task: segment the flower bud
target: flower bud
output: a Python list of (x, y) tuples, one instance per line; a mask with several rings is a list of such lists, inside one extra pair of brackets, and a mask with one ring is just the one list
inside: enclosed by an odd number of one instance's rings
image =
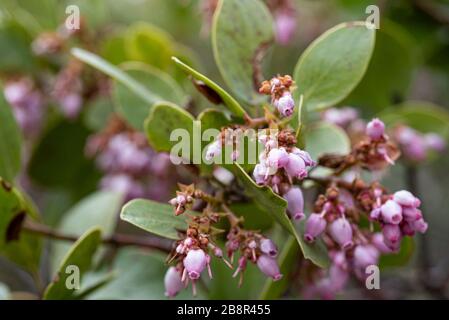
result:
[(415, 230), (421, 233), (425, 233), (427, 231), (428, 225), (424, 220), (424, 219), (420, 218), (422, 219), (416, 220), (418, 221), (413, 222), (413, 226)]
[(378, 220), (380, 218), (381, 214), (381, 209), (379, 208), (374, 208), (370, 213), (370, 219), (374, 220)]
[(393, 198), (393, 200), (402, 206), (413, 207), (418, 207), (420, 204), (420, 200), (414, 196), (413, 195), (413, 194), (408, 191), (404, 190), (402, 190), (394, 193)]
[(290, 177), (295, 178), (301, 179), (307, 176), (306, 166), (304, 160), (299, 156), (295, 154), (289, 152), (288, 157), (288, 162), (286, 166), (285, 165), (285, 169), (287, 173)]
[(355, 265), (361, 268), (365, 268), (370, 265), (376, 265), (378, 262), (379, 256), (379, 252), (378, 250), (375, 246), (371, 245), (359, 245), (355, 248), (354, 253), (354, 261)]
[(378, 140), (382, 137), (383, 137), (385, 130), (385, 126), (383, 122), (377, 118), (375, 118), (367, 124), (366, 129), (366, 134), (373, 140)]
[(342, 217), (337, 219), (330, 224), (329, 228), (329, 232), (333, 240), (337, 242), (342, 248), (342, 249), (347, 250), (353, 246), (352, 236), (353, 236), (352, 228), (350, 224), (346, 219)]
[(169, 267), (165, 275), (164, 279), (165, 291), (165, 295), (168, 297), (172, 297), (176, 296), (178, 292), (182, 289), (183, 289), (184, 285), (181, 279), (181, 275), (176, 268), (172, 266), (173, 267)]
[(272, 168), (278, 169), (283, 167), (288, 163), (289, 159), (288, 154), (284, 148), (273, 148), (268, 154), (267, 161), (267, 165)]
[(293, 114), (295, 106), (295, 103), (290, 92), (286, 91), (282, 96), (275, 104), (276, 107), (280, 114), (285, 117), (291, 116)]
[(422, 218), (422, 215), (421, 210), (411, 207), (403, 207), (402, 210), (402, 214), (404, 219), (411, 222), (418, 220)]
[(371, 241), (372, 239), (372, 243), (381, 253), (386, 254), (391, 253), (392, 251), (385, 243), (384, 238), (382, 233), (378, 232), (373, 235)]
[(284, 9), (279, 12), (275, 17), (276, 35), (277, 42), (278, 42), (282, 45), (287, 45), (292, 38), (296, 30), (297, 24), (295, 13), (290, 10), (286, 10)]
[(289, 191), (283, 196), (284, 198), (287, 202), (288, 206), (288, 210), (293, 218), (296, 220), (300, 220), (304, 218), (305, 217), (304, 212), (304, 203), (303, 194), (300, 188), (298, 187), (291, 187)]
[(280, 272), (279, 267), (276, 260), (268, 255), (263, 254), (257, 258), (257, 265), (260, 270), (266, 275), (270, 277), (275, 281), (279, 280), (282, 278), (282, 274)]
[(315, 166), (316, 164), (316, 163), (311, 157), (309, 153), (296, 147), (293, 147), (291, 153), (292, 153), (301, 157), (304, 162), (306, 166)]
[(204, 269), (206, 266), (207, 260), (206, 255), (202, 249), (193, 249), (187, 252), (187, 254), (183, 261), (184, 266), (190, 279), (195, 280), (199, 278), (201, 273)]
[(395, 250), (398, 248), (401, 238), (401, 231), (399, 225), (387, 224), (385, 226), (384, 224), (382, 231), (385, 243), (390, 249)]
[(322, 214), (312, 213), (308, 218), (306, 223), (305, 230), (305, 235), (304, 237), (307, 242), (313, 242), (316, 238), (318, 236), (325, 230), (326, 226), (326, 220), (320, 215)]
[(384, 222), (392, 224), (399, 224), (402, 220), (402, 209), (400, 205), (394, 201), (389, 199), (386, 203), (381, 206), (381, 208), (382, 218)]
[(260, 163), (256, 165), (253, 171), (253, 176), (255, 180), (256, 183), (260, 185), (265, 184), (266, 181), (268, 168), (264, 165), (264, 164)]
[(260, 241), (260, 247), (261, 251), (269, 256), (274, 258), (277, 256), (278, 252), (277, 245), (276, 247), (275, 243), (270, 239), (265, 238)]

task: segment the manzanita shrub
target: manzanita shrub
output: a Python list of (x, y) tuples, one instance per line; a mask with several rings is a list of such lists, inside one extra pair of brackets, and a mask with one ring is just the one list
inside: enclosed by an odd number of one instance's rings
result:
[[(351, 283), (365, 288), (375, 267), (408, 262), (416, 234), (424, 234), (429, 228), (414, 184), (389, 190), (381, 178), (400, 162), (413, 169), (444, 150), (449, 128), (449, 116), (445, 110), (424, 102), (405, 102), (364, 121), (358, 108), (339, 105), (363, 82), (372, 58), (376, 53), (376, 31), (363, 21), (343, 22), (321, 34), (302, 52), (293, 71), (268, 75), (264, 68), (273, 43), (288, 45), (298, 24), (295, 7), (291, 1), (223, 0), (202, 2), (203, 24), (202, 33), (211, 37), (214, 60), (227, 89), (196, 69), (197, 60), (163, 31), (145, 22), (134, 24), (98, 50), (95, 45), (96, 35), (84, 27), (71, 33), (62, 28), (37, 34), (30, 40), (31, 56), (37, 59), (30, 72), (4, 73), (3, 95), (0, 99), (0, 253), (33, 276), (40, 299), (149, 298), (167, 297), (242, 298), (274, 299), (283, 297), (334, 298)], [(50, 239), (51, 260), (45, 262), (53, 277), (47, 282), (40, 269), (44, 238)], [(46, 213), (41, 217), (38, 207), (55, 212), (73, 206), (62, 218)], [(146, 232), (137, 234), (129, 232), (133, 224)], [(72, 268), (77, 270), (81, 283), (73, 277)], [(150, 282), (151, 293), (144, 288)], [(64, 192), (51, 191), (62, 187)], [(117, 213), (121, 221), (117, 228)]]

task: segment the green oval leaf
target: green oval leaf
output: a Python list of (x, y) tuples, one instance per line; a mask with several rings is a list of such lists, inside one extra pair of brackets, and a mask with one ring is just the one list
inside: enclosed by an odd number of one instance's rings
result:
[(293, 224), (286, 213), (287, 203), (285, 200), (276, 194), (268, 186), (258, 186), (244, 170), (240, 165), (235, 163), (233, 172), (242, 184), (246, 192), (259, 208), (259, 210), (265, 211), (270, 215), (288, 232), (293, 235), (298, 243), (305, 258), (310, 260), (315, 264), (321, 267), (325, 267), (329, 265), (329, 260), (326, 249), (323, 243), (320, 240), (313, 244), (309, 244), (303, 239), (304, 221)]
[[(168, 102), (161, 102), (155, 104), (152, 108), (150, 114), (146, 120), (144, 125), (146, 134), (150, 145), (157, 151), (161, 151), (170, 152), (173, 146), (179, 143), (188, 143), (190, 148), (192, 146), (191, 139), (193, 139), (193, 133), (194, 119), (192, 115), (178, 106)], [(182, 140), (181, 142), (175, 141), (170, 141), (171, 133), (176, 129), (183, 129), (187, 131), (189, 135), (187, 141)]]
[(187, 99), (183, 91), (175, 81), (167, 74), (146, 64), (137, 62), (124, 63), (120, 68), (134, 79), (157, 95), (158, 98), (150, 104), (141, 97), (137, 95), (121, 82), (115, 81), (113, 91), (115, 96), (119, 111), (132, 126), (139, 130), (143, 128), (143, 121), (148, 115), (150, 109), (153, 104), (162, 100), (172, 102), (181, 106), (185, 104)]
[(175, 216), (173, 207), (167, 204), (164, 204), (149, 200), (139, 199), (135, 199), (124, 205), (120, 215), (121, 219), (130, 223), (151, 233), (167, 238), (176, 240), (179, 239), (178, 230), (187, 230), (187, 224), (184, 216)]
[(14, 181), (15, 177), (19, 171), (21, 166), (21, 134), (11, 109), (7, 104), (3, 94), (0, 94), (0, 176), (1, 176), (10, 181)]
[(304, 103), (307, 110), (317, 110), (329, 107), (339, 102), (349, 94), (361, 80), (368, 66), (373, 51), (375, 40), (375, 31), (367, 28), (364, 22), (347, 22), (338, 25), (327, 31), (314, 41), (304, 52), (301, 56), (294, 70), (294, 79), (298, 88), (294, 93), (298, 98), (300, 94), (304, 94)]
[(344, 130), (337, 126), (326, 122), (318, 122), (306, 129), (306, 134), (305, 138), (306, 144), (306, 149), (314, 160), (316, 160), (324, 154), (337, 154), (344, 155), (349, 153), (351, 149), (351, 144), (349, 138)]
[(241, 117), (245, 114), (245, 111), (235, 99), (228, 93), (217, 84), (211, 80), (188, 65), (184, 63), (176, 57), (172, 57), (172, 59), (176, 64), (179, 67), (198, 81), (200, 81), (206, 85), (209, 88), (218, 94), (223, 101), (224, 104), (228, 107), (230, 111), (234, 113), (236, 116)]
[(158, 68), (162, 70), (166, 70), (170, 63), (170, 58), (173, 54), (172, 41), (171, 37), (165, 31), (147, 23), (141, 23), (141, 22), (131, 26), (126, 32), (125, 37), (125, 49), (129, 60), (140, 61)]
[(67, 288), (66, 281), (69, 276), (73, 274), (73, 272), (67, 272), (67, 266), (76, 266), (79, 270), (80, 277), (82, 277), (86, 271), (88, 271), (92, 263), (93, 257), (101, 242), (101, 230), (96, 228), (89, 230), (76, 241), (70, 248), (61, 262), (54, 279), (47, 287), (44, 294), (44, 300), (52, 300), (73, 299), (76, 295), (76, 290)]
[(241, 99), (247, 103), (252, 104), (256, 104), (262, 101), (262, 96), (258, 94), (257, 90), (263, 78), (261, 71), (261, 61), (264, 54), (274, 39), (273, 20), (268, 10), (262, 1), (256, 0), (221, 0), (215, 12), (212, 30), (212, 42), (215, 60), (222, 76), (229, 88)]

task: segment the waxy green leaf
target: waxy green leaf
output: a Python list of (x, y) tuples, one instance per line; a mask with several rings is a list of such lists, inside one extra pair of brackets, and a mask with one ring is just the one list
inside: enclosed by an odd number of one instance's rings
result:
[(121, 219), (130, 223), (151, 233), (167, 238), (176, 240), (179, 239), (178, 230), (186, 230), (187, 228), (186, 217), (182, 216), (175, 216), (174, 211), (172, 206), (149, 200), (139, 199), (135, 199), (124, 205), (120, 215)]
[(355, 87), (359, 83), (367, 69), (373, 51), (375, 40), (375, 31), (367, 28), (364, 22), (345, 22), (334, 27), (327, 31), (314, 41), (302, 54), (294, 70), (294, 79), (298, 88), (294, 93), (297, 98), (302, 93), (304, 96), (304, 103), (307, 110), (318, 110), (333, 106), (345, 98)]
[(162, 101), (172, 102), (181, 106), (185, 105), (187, 98), (182, 89), (169, 75), (161, 71), (143, 63), (135, 62), (121, 64), (121, 69), (134, 79), (144, 86), (149, 90), (157, 95), (157, 98), (150, 104), (135, 93), (122, 83), (117, 81), (114, 82), (114, 93), (120, 114), (135, 128), (139, 130), (143, 128), (143, 120), (148, 116), (149, 111), (153, 104)]
[(47, 287), (44, 294), (44, 299), (49, 300), (76, 299), (77, 291), (68, 287), (66, 282), (71, 283), (69, 277), (73, 277), (75, 272), (79, 272), (79, 276), (82, 278), (85, 272), (88, 271), (91, 266), (94, 256), (101, 242), (101, 229), (94, 228), (87, 231), (72, 245), (62, 260), (53, 281)]
[(212, 30), (212, 42), (215, 60), (220, 72), (226, 83), (237, 96), (245, 102), (252, 105), (260, 103), (264, 98), (256, 92), (263, 78), (261, 70), (261, 61), (265, 53), (270, 46), (274, 39), (273, 22), (272, 16), (262, 1), (256, 0), (221, 0), (215, 12)]
[(152, 109), (144, 124), (146, 135), (151, 146), (157, 151), (171, 152), (173, 146), (179, 143), (175, 138), (171, 139), (172, 133), (174, 134), (174, 129), (181, 133), (182, 130), (186, 135), (187, 139), (182, 139), (183, 143), (189, 144), (189, 148), (192, 146), (194, 119), (192, 115), (178, 106), (168, 102), (161, 102), (155, 104)]

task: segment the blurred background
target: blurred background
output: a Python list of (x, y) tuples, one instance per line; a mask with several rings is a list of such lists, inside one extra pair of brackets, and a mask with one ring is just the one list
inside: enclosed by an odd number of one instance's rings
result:
[[(179, 57), (220, 84), (224, 84), (214, 61), (210, 37), (211, 20), (217, 1), (205, 0), (74, 0), (68, 1), (46, 0), (2, 0), (0, 7), (0, 79), (4, 94), (22, 131), (24, 141), (21, 173), (16, 182), (34, 199), (46, 225), (74, 234), (85, 228), (84, 220), (107, 220), (107, 216), (97, 216), (98, 206), (89, 211), (89, 201), (78, 203), (88, 195), (106, 206), (114, 223), (104, 227), (111, 232), (117, 228), (120, 232), (139, 233), (135, 228), (117, 223), (117, 210), (126, 199), (142, 197), (163, 201), (170, 199), (178, 181), (190, 181), (185, 169), (172, 167), (165, 155), (157, 154), (146, 145), (145, 137), (131, 129), (115, 112), (124, 103), (142, 104), (105, 76), (82, 64), (70, 55), (70, 47), (81, 47), (94, 52), (111, 62), (128, 70), (151, 85), (161, 85), (139, 74), (143, 64), (122, 64), (131, 61), (147, 64), (153, 74), (160, 72), (171, 75), (176, 83), (172, 87), (182, 89), (169, 91), (194, 114), (210, 104), (194, 88), (188, 78), (171, 63), (171, 55)], [(365, 11), (368, 5), (377, 5), (380, 10), (380, 28), (377, 33), (375, 50), (366, 74), (359, 85), (339, 106), (353, 106), (365, 120), (377, 115), (391, 120), (406, 114), (404, 122), (422, 133), (435, 132), (445, 139), (449, 131), (445, 121), (438, 122), (449, 108), (449, 1), (441, 0), (332, 0), (266, 0), (276, 22), (277, 41), (264, 60), (266, 78), (279, 74), (291, 74), (303, 50), (324, 31), (343, 21), (364, 20), (370, 15)], [(411, 298), (447, 298), (449, 293), (449, 209), (446, 201), (449, 197), (448, 148), (439, 153), (416, 157), (411, 154), (384, 176), (384, 183), (393, 190), (407, 186), (421, 197), (425, 216), (430, 225), (425, 236), (405, 246), (398, 257), (386, 261), (382, 272), (381, 291), (370, 293), (352, 285), (342, 294), (342, 298), (394, 299)], [(148, 255), (132, 249), (108, 253), (113, 269), (125, 271), (89, 298), (163, 298), (163, 256)], [(34, 298), (39, 291), (39, 283), (46, 283), (55, 269), (55, 264), (67, 248), (67, 244), (45, 244), (39, 271), (40, 276), (0, 256), (0, 297)], [(227, 289), (217, 280), (207, 297), (214, 298), (254, 298), (258, 288)], [(72, 33), (63, 28), (68, 5), (78, 5), (81, 16), (81, 29)], [(105, 276), (112, 267), (104, 261), (92, 275), (92, 279)], [(117, 152), (126, 149), (133, 159), (117, 159)], [(109, 192), (125, 192), (125, 198), (118, 198)], [(408, 108), (419, 112), (407, 114)]]

